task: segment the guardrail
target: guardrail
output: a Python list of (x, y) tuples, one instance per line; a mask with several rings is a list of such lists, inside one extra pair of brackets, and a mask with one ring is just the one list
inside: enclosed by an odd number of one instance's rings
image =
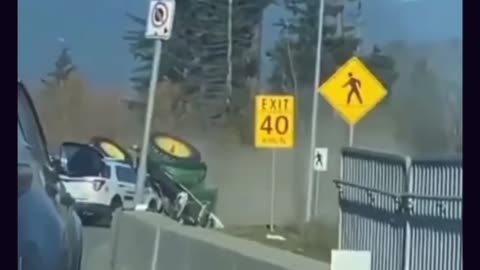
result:
[(375, 193), (396, 199), (397, 202), (403, 199), (414, 199), (431, 200), (452, 201), (456, 201), (460, 202), (464, 199), (460, 196), (448, 196), (432, 195), (428, 195), (405, 193), (397, 193), (389, 192), (378, 189), (365, 186), (337, 179), (333, 180), (336, 185), (339, 192), (339, 196), (342, 196), (343, 192), (343, 187), (352, 187), (361, 190), (365, 191), (368, 197), (373, 196), (370, 194)]
[(217, 269), (254, 270), (258, 269), (265, 270), (326, 270), (330, 268), (328, 264), (282, 250), (271, 248), (255, 242), (230, 236), (218, 231), (211, 230), (194, 227), (181, 226), (177, 223), (155, 213), (141, 212), (119, 212), (115, 215), (112, 225), (112, 252), (110, 270), (212, 270)]

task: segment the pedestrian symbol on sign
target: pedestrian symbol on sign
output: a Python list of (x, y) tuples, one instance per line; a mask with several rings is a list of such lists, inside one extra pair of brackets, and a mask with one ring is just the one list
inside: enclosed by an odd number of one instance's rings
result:
[(327, 80), (319, 87), (320, 93), (326, 100), (344, 119), (350, 126), (354, 125), (364, 117), (369, 112), (387, 95), (387, 91), (383, 85), (370, 71), (361, 61), (358, 57), (353, 57), (343, 65)]
[(355, 94), (360, 104), (364, 104), (363, 103), (360, 91), (361, 85), (361, 81), (358, 79), (354, 77), (352, 72), (349, 72), (348, 74), (349, 78), (347, 82), (342, 86), (344, 87), (349, 86), (350, 88), (350, 90), (347, 97), (347, 104), (349, 105), (351, 101), (352, 95)]
[(315, 160), (316, 166), (323, 166), (322, 161), (322, 154), (319, 152), (316, 153), (316, 158)]

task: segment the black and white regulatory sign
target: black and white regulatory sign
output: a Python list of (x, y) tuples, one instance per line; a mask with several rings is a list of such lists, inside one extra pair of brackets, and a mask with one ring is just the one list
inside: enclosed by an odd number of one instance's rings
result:
[(320, 148), (316, 147), (314, 153), (314, 170), (317, 171), (327, 171), (328, 150), (328, 148)]
[(155, 39), (166, 40), (170, 39), (172, 31), (173, 23), (175, 8), (175, 0), (150, 0), (149, 10), (146, 27), (145, 37), (148, 39)]

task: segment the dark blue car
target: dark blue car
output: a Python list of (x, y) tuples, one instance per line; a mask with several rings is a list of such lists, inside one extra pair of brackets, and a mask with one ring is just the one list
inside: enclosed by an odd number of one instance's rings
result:
[(17, 237), (18, 247), (18, 269), (27, 270), (80, 270), (82, 255), (82, 228), (80, 220), (74, 210), (75, 201), (66, 191), (58, 175), (58, 169), (57, 162), (48, 153), (44, 134), (31, 98), (22, 83), (18, 82), (18, 113), (17, 117), (18, 157), (17, 163), (18, 177), (18, 233)]

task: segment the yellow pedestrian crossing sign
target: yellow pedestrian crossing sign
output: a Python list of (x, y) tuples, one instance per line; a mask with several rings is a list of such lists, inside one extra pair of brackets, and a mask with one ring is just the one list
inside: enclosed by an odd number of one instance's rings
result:
[(370, 111), (386, 96), (387, 92), (385, 88), (380, 82), (368, 69), (361, 61), (358, 57), (352, 57), (342, 66), (325, 82), (318, 89), (320, 93), (327, 101), (342, 117), (349, 125), (354, 125), (366, 115)]

